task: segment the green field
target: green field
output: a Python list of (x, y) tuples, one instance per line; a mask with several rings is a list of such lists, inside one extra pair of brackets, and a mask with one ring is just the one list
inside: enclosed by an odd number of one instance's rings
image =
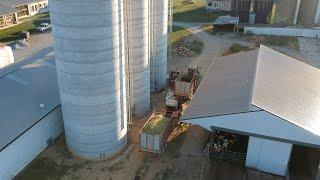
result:
[(244, 39), (255, 44), (257, 47), (261, 44), (263, 44), (269, 46), (288, 47), (297, 50), (299, 50), (299, 42), (297, 37), (281, 36), (270, 36), (256, 35), (249, 33), (244, 35), (243, 34)]
[(183, 5), (182, 0), (173, 0), (173, 21), (180, 22), (190, 22), (209, 23), (214, 22), (216, 18), (222, 15), (226, 15), (230, 13), (228, 12), (217, 12), (212, 14), (208, 13), (206, 13), (205, 8), (205, 0), (194, 0), (195, 3), (189, 4), (184, 4)]
[(0, 42), (10, 42), (19, 39), (19, 35), (21, 31), (29, 31), (31, 34), (35, 32), (35, 28), (44, 22), (48, 22), (49, 20), (49, 14), (48, 13), (44, 13), (44, 14), (35, 15), (35, 16), (27, 18), (20, 20), (21, 21), (26, 21), (22, 23), (2, 30), (0, 30)]

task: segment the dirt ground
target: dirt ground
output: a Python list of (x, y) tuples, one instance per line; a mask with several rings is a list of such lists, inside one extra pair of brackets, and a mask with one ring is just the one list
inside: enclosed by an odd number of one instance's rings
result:
[[(193, 129), (200, 132), (204, 130), (193, 126), (187, 131), (189, 125), (184, 125), (173, 132), (168, 144), (167, 152), (162, 155), (158, 156), (143, 153), (138, 150), (138, 133), (150, 114), (146, 117), (141, 119), (134, 119), (133, 124), (129, 126), (129, 132), (128, 134), (129, 142), (127, 150), (121, 155), (110, 160), (94, 162), (81, 159), (73, 156), (68, 150), (66, 146), (63, 134), (56, 140), (54, 145), (47, 149), (22, 172), (16, 179), (31, 180), (60, 179), (65, 180), (72, 179), (89, 180), (87, 179), (106, 180), (121, 180), (132, 179), (136, 180), (141, 179), (151, 180), (156, 179), (199, 179), (203, 169), (208, 159), (203, 156), (201, 148), (196, 149), (196, 155), (192, 155), (187, 152), (192, 152), (193, 146), (190, 146), (189, 143), (200, 148), (206, 139), (198, 135), (196, 139), (191, 139), (194, 134)], [(158, 94), (154, 94), (152, 97), (153, 102), (160, 102), (157, 100), (164, 98), (165, 92)], [(161, 109), (161, 103), (152, 106), (156, 111)], [(184, 141), (186, 136), (189, 141)], [(206, 133), (200, 133), (206, 136)]]

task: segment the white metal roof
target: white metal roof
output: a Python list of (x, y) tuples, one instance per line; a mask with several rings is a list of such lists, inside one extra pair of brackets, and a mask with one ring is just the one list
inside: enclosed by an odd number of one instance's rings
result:
[(258, 63), (252, 104), (253, 104), (292, 123), (304, 128), (320, 136), (320, 70), (269, 48), (262, 46), (260, 49), (259, 59)]
[(59, 105), (60, 103), (54, 57), (53, 55), (48, 55), (30, 64), (24, 65), (4, 76), (0, 76), (0, 151), (7, 145), (28, 129), (31, 127), (47, 114)]
[[(202, 82), (182, 117), (183, 121), (190, 122), (200, 118), (198, 122), (204, 118), (208, 117), (219, 116), (242, 113), (248, 113), (252, 111), (259, 111), (263, 110), (278, 117), (278, 121), (287, 121), (288, 126), (303, 128), (318, 136), (320, 135), (320, 70), (264, 46), (261, 46), (258, 51), (247, 52), (221, 58), (215, 61), (206, 74)], [(244, 106), (244, 101), (248, 103), (247, 107)], [(247, 65), (239, 64), (239, 60)], [(249, 133), (254, 129), (248, 129)], [(231, 75), (236, 78), (229, 78)]]
[(182, 119), (191, 119), (201, 117), (205, 117), (224, 114), (230, 114), (250, 111), (251, 107), (253, 88), (254, 84), (253, 84), (258, 55), (259, 51), (255, 49), (254, 51), (246, 52), (233, 55), (227, 56), (214, 60), (212, 65), (208, 69), (206, 74), (201, 82), (188, 107), (184, 113)]

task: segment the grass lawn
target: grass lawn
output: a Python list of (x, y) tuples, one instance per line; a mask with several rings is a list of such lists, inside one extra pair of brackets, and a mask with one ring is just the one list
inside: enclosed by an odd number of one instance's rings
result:
[(171, 42), (171, 43), (172, 46), (176, 45), (181, 38), (190, 36), (194, 35), (191, 32), (184, 28), (179, 26), (172, 26)]
[(195, 3), (191, 4), (182, 4), (182, 0), (173, 0), (173, 21), (180, 22), (195, 22), (206, 23), (210, 23), (214, 22), (216, 18), (222, 15), (226, 15), (230, 13), (228, 12), (218, 12), (211, 14), (206, 12), (204, 8), (205, 6), (205, 0), (195, 0)]
[(289, 47), (298, 50), (299, 48), (299, 42), (297, 37), (278, 36), (267, 36), (266, 35), (264, 44), (272, 46), (280, 46)]
[(247, 46), (242, 45), (238, 43), (235, 43), (231, 45), (230, 48), (222, 55), (229, 55), (234, 54), (239, 52), (243, 52), (253, 50), (253, 49)]
[(0, 31), (0, 42), (10, 42), (19, 39), (19, 35), (21, 31), (29, 31), (31, 34), (37, 31), (34, 29), (42, 23), (44, 22), (48, 22), (49, 14), (47, 13), (43, 13), (45, 14), (34, 15), (36, 16), (26, 18), (19, 21), (24, 21), (26, 22), (1, 30)]
[(244, 38), (250, 42), (254, 43), (257, 47), (261, 44), (263, 44), (269, 46), (288, 47), (297, 50), (299, 49), (299, 42), (297, 37), (281, 36), (265, 36), (259, 35), (247, 34), (243, 36), (245, 37)]

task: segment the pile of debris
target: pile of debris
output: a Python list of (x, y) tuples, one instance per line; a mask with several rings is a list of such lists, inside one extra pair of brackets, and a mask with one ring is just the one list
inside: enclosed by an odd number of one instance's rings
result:
[(178, 56), (187, 57), (191, 57), (197, 54), (197, 53), (196, 49), (200, 49), (198, 48), (202, 45), (201, 44), (198, 40), (195, 40), (185, 37), (179, 40), (176, 46), (173, 51), (174, 55)]

